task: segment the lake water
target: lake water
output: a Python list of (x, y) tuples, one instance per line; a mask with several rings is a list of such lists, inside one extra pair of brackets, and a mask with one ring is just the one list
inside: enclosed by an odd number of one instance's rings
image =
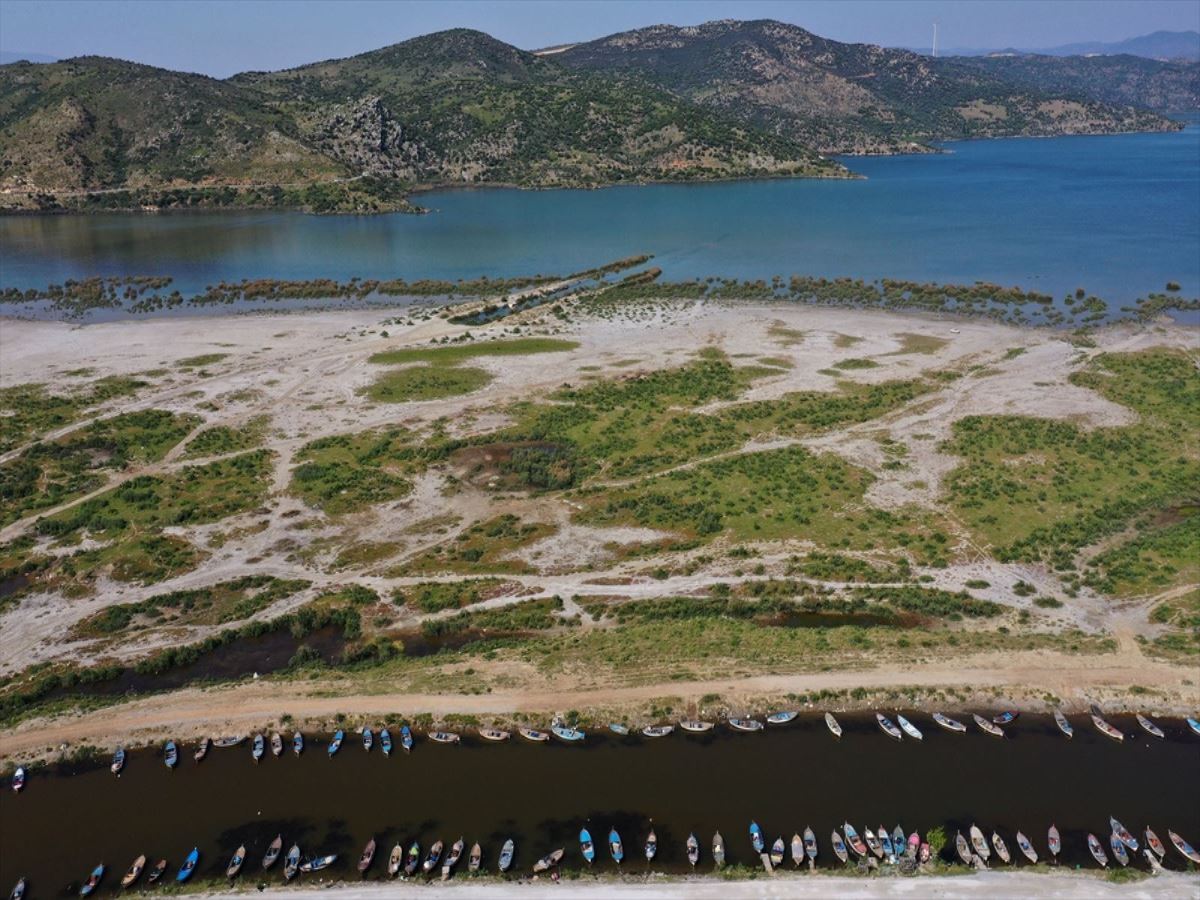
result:
[[(334, 878), (354, 878), (359, 851), (373, 835), (380, 845), (369, 878), (384, 879), (387, 855), (395, 841), (482, 843), (485, 867), (492, 873), (504, 839), (517, 841), (513, 878), (527, 874), (535, 859), (561, 846), (568, 871), (584, 869), (576, 836), (586, 823), (598, 845), (597, 871), (616, 872), (603, 843), (611, 825), (625, 840), (627, 873), (648, 871), (640, 849), (652, 818), (660, 848), (654, 871), (685, 871), (685, 837), (694, 831), (702, 846), (701, 872), (712, 872), (711, 839), (717, 829), (726, 839), (730, 864), (759, 865), (748, 840), (748, 822), (757, 820), (770, 840), (812, 827), (818, 838), (820, 867), (840, 867), (830, 850), (830, 831), (849, 819), (858, 830), (901, 824), (907, 833), (942, 826), (950, 836), (977, 822), (988, 836), (997, 829), (1016, 855), (1015, 832), (1022, 829), (1045, 860), (1047, 827), (1055, 823), (1063, 836), (1062, 865), (1097, 868), (1084, 843), (1089, 831), (1106, 840), (1112, 814), (1139, 837), (1148, 825), (1165, 841), (1171, 828), (1195, 845), (1200, 841), (1200, 782), (1194, 777), (1200, 742), (1179, 720), (1162, 720), (1167, 740), (1149, 738), (1128, 715), (1110, 717), (1129, 737), (1120, 745), (1098, 734), (1082, 715), (1075, 717), (1076, 736), (1067, 741), (1047, 716), (1022, 715), (1000, 740), (972, 730), (963, 736), (943, 732), (922, 712), (909, 715), (926, 732), (924, 741), (892, 742), (867, 715), (842, 716), (845, 735), (836, 741), (815, 713), (758, 735), (740, 735), (722, 727), (704, 737), (677, 733), (657, 740), (591, 733), (583, 746), (484, 743), (468, 736), (461, 746), (434, 745), (420, 736), (412, 755), (365, 752), (355, 734), (332, 761), (324, 751), (328, 735), (310, 737), (305, 754), (252, 763), (248, 742), (192, 762), (193, 745), (182, 746), (179, 770), (168, 772), (156, 750), (132, 753), (122, 778), (114, 778), (103, 763), (32, 776), (24, 793), (0, 792), (0, 882), (6, 892), (22, 873), (30, 879), (30, 897), (68, 897), (99, 861), (110, 868), (99, 893), (112, 895), (126, 866), (139, 854), (168, 859), (174, 868), (194, 845), (203, 853), (197, 880), (218, 879), (236, 846), (249, 847), (243, 885), (282, 881), (278, 866), (264, 878), (258, 861), (276, 833), (310, 853), (338, 853)], [(1167, 867), (1184, 869), (1184, 859), (1168, 844)], [(1130, 865), (1146, 868), (1140, 855)]]
[(273, 212), (0, 217), (0, 285), (28, 288), (90, 275), (170, 274), (186, 296), (224, 278), (463, 278), (569, 272), (642, 252), (653, 253), (667, 280), (711, 275), (750, 278), (797, 274), (967, 283), (983, 280), (1061, 295), (1081, 286), (1118, 306), (1176, 280), (1186, 296), (1200, 295), (1200, 121), (1178, 133), (966, 142), (948, 145), (948, 154), (847, 160), (865, 179), (853, 181), (776, 180), (697, 185), (624, 186), (592, 191), (458, 190), (419, 196), (431, 215), (319, 216)]

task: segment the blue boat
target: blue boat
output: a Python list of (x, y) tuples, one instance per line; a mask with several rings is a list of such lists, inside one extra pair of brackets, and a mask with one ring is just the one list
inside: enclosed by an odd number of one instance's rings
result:
[(618, 735), (625, 736), (629, 735), (630, 731), (626, 725), (619, 723), (610, 723), (608, 727), (614, 733)]
[(293, 736), (292, 743), (293, 752), (298, 756), (303, 752), (304, 746), (304, 739), (302, 734), (298, 731), (296, 731)]
[(997, 725), (1005, 725), (1010, 723), (1018, 717), (1018, 713), (1014, 711), (1005, 711), (993, 717), (992, 722)]
[(414, 742), (410, 727), (404, 724), (401, 728), (401, 746), (406, 752), (411, 751)]
[(344, 739), (344, 731), (340, 729), (335, 732), (333, 738), (327, 748), (327, 753), (329, 757), (334, 756), (339, 750)]
[(170, 769), (175, 768), (178, 762), (178, 751), (177, 746), (173, 740), (168, 740), (164, 746), (164, 763)]
[(889, 858), (895, 855), (892, 841), (887, 829), (880, 825), (878, 837), (885, 856)]
[(749, 828), (750, 838), (755, 852), (761, 854), (764, 850), (765, 845), (763, 835), (760, 827), (755, 821), (751, 821)]
[(390, 756), (392, 749), (392, 739), (388, 728), (381, 729), (380, 740), (381, 748), (385, 756)]
[(1187, 717), (1186, 722), (1190, 730), (1197, 735), (1200, 736), (1200, 721), (1192, 717)]
[(611, 828), (608, 838), (610, 853), (614, 861), (619, 864), (622, 862), (624, 854), (622, 842), (618, 833), (615, 828)]
[(96, 888), (99, 884), (105, 872), (105, 867), (103, 862), (94, 868), (86, 882), (81, 887), (79, 892), (80, 896), (89, 896)]
[(193, 848), (187, 856), (177, 874), (176, 879), (177, 883), (182, 883), (187, 881), (192, 875), (199, 861), (199, 852), (197, 848)]
[(364, 748), (368, 753), (372, 749), (374, 741), (374, 736), (371, 728), (368, 727), (363, 729), (362, 738)]
[(552, 734), (567, 743), (583, 742), (585, 736), (584, 732), (576, 728), (555, 725), (551, 729)]
[(252, 757), (255, 762), (258, 762), (264, 754), (265, 746), (265, 742), (262, 734), (256, 734), (252, 744)]
[(594, 861), (595, 850), (591, 835), (587, 828), (582, 828), (579, 834), (579, 838), (582, 854), (586, 862), (590, 864)]
[(781, 711), (772, 713), (766, 717), (767, 724), (778, 725), (787, 724), (791, 722), (797, 717), (798, 713), (794, 711)]

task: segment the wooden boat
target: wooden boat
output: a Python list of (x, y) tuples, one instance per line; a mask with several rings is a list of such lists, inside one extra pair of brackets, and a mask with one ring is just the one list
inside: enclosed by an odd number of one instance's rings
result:
[(1169, 838), (1179, 853), (1192, 862), (1200, 865), (1200, 854), (1186, 841), (1178, 834), (1172, 830), (1168, 830)]
[(344, 740), (344, 731), (338, 728), (335, 732), (327, 748), (327, 755), (331, 758), (339, 751)]
[(895, 854), (899, 857), (905, 853), (906, 842), (903, 829), (898, 824), (894, 829), (892, 835), (892, 841)]
[(656, 834), (652, 825), (644, 845), (644, 853), (646, 861), (649, 862), (653, 860), (657, 853), (658, 843)]
[(782, 725), (787, 724), (796, 719), (798, 713), (794, 711), (777, 711), (766, 716), (766, 723), (772, 725)]
[(835, 737), (840, 738), (843, 733), (842, 727), (832, 713), (826, 712), (824, 715), (824, 720), (829, 730)]
[(1099, 715), (1093, 714), (1091, 718), (1094, 725), (1102, 734), (1122, 743), (1126, 736), (1118, 729), (1113, 726)]
[(147, 878), (147, 882), (151, 884), (158, 882), (165, 873), (168, 866), (168, 861), (164, 858), (158, 861), (148, 874)]
[(760, 854), (764, 851), (765, 843), (761, 829), (757, 822), (752, 821), (749, 827), (749, 831), (751, 842), (755, 852)]
[(114, 754), (110, 769), (113, 774), (119, 776), (126, 763), (126, 752), (123, 747), (118, 747)]
[(719, 868), (725, 864), (725, 843), (723, 837), (719, 831), (714, 833), (712, 844), (712, 853), (715, 866)]
[(790, 844), (791, 857), (794, 865), (798, 867), (803, 860), (805, 855), (803, 839), (798, 832), (793, 835)]
[(1073, 738), (1074, 729), (1067, 718), (1059, 709), (1054, 710), (1054, 717), (1056, 724), (1061, 732), (1068, 738)]
[(462, 738), (457, 733), (441, 731), (436, 731), (429, 734), (429, 739), (433, 742), (443, 744), (459, 744)]
[(20, 877), (14, 886), (9, 896), (9, 900), (23, 900), (26, 892), (27, 883), (25, 877)]
[(164, 764), (170, 769), (174, 769), (178, 763), (178, 750), (177, 746), (173, 740), (168, 740), (164, 746)]
[(615, 828), (610, 828), (608, 839), (611, 858), (618, 864), (622, 862), (624, 854), (623, 848), (623, 844), (618, 833)]
[(579, 835), (579, 839), (582, 855), (585, 861), (590, 864), (594, 861), (595, 853), (595, 847), (590, 833), (586, 827), (580, 830)]
[(270, 745), (273, 756), (280, 757), (283, 751), (283, 741), (281, 735), (277, 732), (271, 734)]
[(680, 720), (679, 725), (682, 730), (691, 733), (703, 733), (713, 730), (714, 723), (705, 721), (695, 720)]
[(786, 844), (781, 836), (776, 838), (772, 845), (769, 856), (772, 866), (777, 867), (781, 865), (785, 856)]
[(438, 839), (431, 847), (422, 866), (423, 873), (429, 874), (437, 865), (440, 860), (444, 845), (442, 841)]
[(843, 827), (846, 843), (858, 856), (863, 857), (868, 853), (867, 847), (859, 836), (857, 832), (850, 823), (846, 822)]
[(442, 876), (443, 880), (449, 878), (450, 874), (461, 858), (466, 844), (461, 836), (452, 846), (443, 863), (442, 870)]
[(1140, 713), (1137, 713), (1135, 716), (1138, 723), (1146, 732), (1155, 737), (1161, 739), (1165, 739), (1165, 733), (1161, 728), (1148, 718)]
[(421, 864), (419, 843), (413, 840), (408, 849), (404, 866), (405, 874), (410, 876), (415, 873)]
[(300, 864), (299, 871), (303, 873), (310, 873), (320, 871), (327, 868), (335, 862), (337, 858), (337, 854), (330, 854), (328, 855), (312, 858)]
[(1136, 852), (1139, 848), (1139, 844), (1136, 838), (1114, 817), (1110, 816), (1110, 825), (1111, 833), (1116, 835), (1128, 849)]
[(234, 853), (226, 869), (226, 877), (231, 879), (236, 877), (243, 867), (245, 860), (246, 850), (245, 845), (241, 845)]
[(960, 831), (956, 832), (955, 845), (957, 854), (961, 861), (967, 865), (972, 865), (971, 853), (968, 843)]
[(392, 738), (389, 730), (385, 726), (380, 733), (380, 741), (381, 749), (385, 756), (390, 756), (393, 748)]
[(690, 833), (686, 841), (686, 853), (689, 863), (693, 868), (698, 864), (700, 853), (699, 843), (694, 833)]
[(1110, 835), (1109, 840), (1109, 844), (1114, 857), (1122, 866), (1127, 866), (1129, 861), (1129, 856), (1126, 846), (1119, 836), (1115, 833)]
[(18, 767), (14, 773), (11, 785), (14, 792), (19, 793), (24, 789), (27, 778), (26, 769), (23, 767)]
[(883, 858), (883, 848), (878, 838), (870, 828), (865, 828), (863, 834), (863, 838), (870, 852), (877, 858)]
[(831, 844), (833, 851), (839, 860), (843, 863), (848, 863), (848, 858), (847, 847), (840, 834), (835, 828), (831, 833)]
[(105, 872), (105, 866), (102, 862), (94, 868), (87, 879), (80, 888), (79, 893), (80, 896), (88, 896), (93, 893), (98, 886)]
[(401, 843), (397, 842), (390, 852), (387, 867), (388, 874), (393, 878), (398, 876), (403, 866), (404, 858), (404, 849)]
[(304, 739), (302, 733), (298, 731), (295, 731), (292, 737), (292, 748), (295, 755), (298, 756), (302, 754), (304, 747)]
[(265, 748), (265, 742), (263, 736), (260, 734), (256, 734), (252, 744), (252, 757), (255, 762), (258, 762), (264, 754)]
[(1144, 831), (1145, 840), (1147, 845), (1160, 859), (1164, 857), (1166, 852), (1165, 847), (1155, 833), (1148, 826)]
[(991, 839), (992, 846), (1000, 860), (1006, 864), (1011, 864), (1011, 856), (1006, 843), (1000, 835), (994, 830)]
[(187, 881), (191, 877), (195, 870), (199, 860), (199, 852), (197, 848), (193, 848), (187, 856), (177, 873), (176, 878), (176, 883), (182, 883)]
[(483, 739), (492, 742), (501, 742), (509, 740), (511, 736), (511, 732), (493, 728), (483, 728), (478, 731), (479, 736)]
[(298, 871), (300, 863), (301, 852), (298, 844), (293, 844), (288, 853), (285, 859), (283, 873), (286, 881), (289, 881), (295, 877)]
[(890, 737), (898, 741), (902, 739), (903, 736), (901, 732), (892, 721), (881, 713), (876, 713), (875, 716), (878, 724), (882, 731)]
[(143, 854), (136, 858), (127, 870), (120, 883), (122, 888), (127, 888), (136, 882), (144, 869), (147, 860), (146, 856)]
[[(224, 749), (231, 748), (240, 744), (245, 740), (245, 735), (239, 735), (237, 736), (222, 736), (215, 739), (211, 742), (214, 747), (218, 749)], [(209, 738), (204, 738), (205, 743), (209, 742)]]
[(268, 870), (275, 864), (282, 852), (283, 843), (281, 835), (277, 835), (269, 845), (264, 855), (261, 866), (263, 870)]
[(414, 739), (411, 730), (406, 724), (401, 727), (401, 747), (406, 753), (411, 751), (414, 744)]
[(936, 724), (949, 731), (959, 733), (965, 733), (967, 729), (965, 725), (959, 721), (943, 714), (939, 712), (935, 712), (932, 716)]
[(969, 829), (969, 833), (971, 845), (977, 855), (986, 861), (990, 858), (991, 850), (982, 832), (974, 823)]
[(374, 745), (374, 735), (372, 729), (368, 727), (365, 727), (362, 733), (362, 742), (365, 751), (369, 753)]
[(546, 871), (555, 866), (560, 862), (565, 853), (564, 849), (560, 848), (543, 857), (536, 862), (533, 867), (533, 872), (538, 873)]
[(905, 734), (916, 740), (923, 740), (923, 735), (921, 731), (907, 719), (903, 715), (897, 714), (897, 722)]
[(577, 743), (582, 742), (585, 738), (585, 733), (579, 729), (560, 725), (556, 725), (551, 727), (551, 732), (554, 736), (563, 741), (569, 743)]
[(1200, 720), (1192, 717), (1186, 717), (1186, 722), (1190, 730), (1196, 735), (1200, 736)]
[(520, 736), (532, 742), (546, 742), (550, 740), (550, 736), (548, 733), (528, 728), (521, 727), (517, 729)]
[(1090, 852), (1097, 862), (1103, 867), (1107, 867), (1108, 861), (1102, 845), (1095, 835), (1089, 833), (1087, 836), (1087, 844)]
[(764, 728), (763, 723), (753, 719), (743, 718), (732, 718), (728, 720), (729, 726), (733, 729), (740, 732), (747, 732), (747, 733), (760, 731)]
[(932, 853), (930, 845), (926, 842), (922, 842), (919, 847), (918, 854), (918, 859), (921, 864), (929, 863)]
[(810, 864), (814, 863), (818, 855), (818, 846), (815, 834), (811, 828), (806, 826), (803, 835), (803, 842), (805, 853)]
[(642, 730), (643, 737), (652, 738), (660, 738), (670, 735), (674, 730), (674, 726), (670, 725), (647, 725)]
[(360, 874), (365, 873), (372, 863), (377, 847), (376, 838), (372, 837), (365, 846), (358, 861), (357, 870)]
[(884, 826), (881, 826), (877, 832), (877, 837), (882, 848), (884, 857), (891, 859), (895, 856), (895, 852), (890, 835)]
[(1052, 824), (1048, 830), (1048, 845), (1050, 854), (1054, 859), (1058, 856), (1061, 850), (1061, 839), (1060, 834), (1056, 826)]
[(201, 739), (193, 755), (195, 763), (200, 763), (208, 754), (212, 741), (207, 736)]
[(992, 718), (992, 722), (997, 725), (1007, 725), (1014, 721), (1018, 717), (1019, 713), (1015, 711), (1004, 711)]
[(468, 856), (468, 871), (473, 873), (480, 870), (482, 862), (482, 849), (480, 844), (477, 842), (473, 844)]
[(609, 723), (608, 727), (611, 732), (621, 736), (628, 736), (630, 732), (629, 727), (621, 723)]
[(1038, 862), (1038, 856), (1036, 851), (1029, 840), (1022, 832), (1018, 831), (1016, 835), (1017, 844), (1024, 856), (1028, 859), (1030, 863), (1035, 864)]
[(1143, 853), (1152, 872), (1156, 874), (1165, 871), (1159, 858), (1148, 848), (1144, 848)]
[(500, 872), (506, 872), (511, 866), (515, 851), (515, 845), (513, 839), (507, 839), (502, 847), (498, 862), (498, 867)]
[(1004, 733), (1001, 728), (978, 714), (973, 714), (973, 720), (980, 729), (989, 734), (996, 737), (1003, 737)]

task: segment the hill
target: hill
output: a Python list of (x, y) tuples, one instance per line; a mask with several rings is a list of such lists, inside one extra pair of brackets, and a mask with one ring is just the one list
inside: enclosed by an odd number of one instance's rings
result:
[(1181, 59), (1200, 60), (1200, 32), (1195, 30), (1179, 31), (1159, 31), (1116, 42), (1086, 42), (1067, 44), (1039, 51), (1040, 54), (1056, 56), (1091, 55), (1130, 55), (1152, 59), (1167, 60)]
[(583, 70), (636, 75), (698, 103), (809, 144), (827, 153), (879, 153), (915, 149), (931, 140), (1017, 135), (1044, 135), (1168, 129), (1176, 126), (1160, 117), (1130, 108), (1115, 108), (1083, 97), (1055, 95), (1006, 82), (987, 72), (952, 60), (931, 59), (909, 51), (831, 41), (789, 24), (762, 20), (749, 22), (717, 21), (694, 27), (654, 26), (577, 45), (555, 55), (554, 59)]

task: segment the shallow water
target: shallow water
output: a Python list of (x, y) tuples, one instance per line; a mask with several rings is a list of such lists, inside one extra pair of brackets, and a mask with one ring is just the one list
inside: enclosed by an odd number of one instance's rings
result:
[[(710, 844), (715, 829), (724, 834), (731, 864), (757, 865), (746, 831), (752, 818), (760, 823), (769, 841), (812, 826), (820, 843), (819, 865), (835, 866), (828, 833), (849, 818), (858, 830), (902, 824), (906, 832), (944, 826), (950, 835), (973, 824), (1000, 831), (1015, 854), (1015, 831), (1023, 830), (1045, 858), (1047, 826), (1056, 823), (1065, 840), (1062, 864), (1095, 867), (1084, 842), (1088, 830), (1106, 838), (1111, 814), (1138, 835), (1149, 824), (1165, 842), (1170, 827), (1195, 844), (1200, 840), (1200, 741), (1178, 721), (1161, 721), (1169, 736), (1162, 742), (1141, 734), (1131, 716), (1110, 717), (1130, 738), (1120, 745), (1097, 734), (1083, 716), (1075, 716), (1076, 737), (1068, 742), (1048, 717), (1023, 715), (1000, 741), (974, 730), (961, 736), (940, 731), (923, 712), (909, 716), (926, 733), (924, 742), (892, 742), (866, 716), (842, 716), (845, 737), (836, 742), (816, 714), (758, 735), (740, 735), (723, 728), (701, 737), (677, 733), (655, 741), (590, 733), (584, 746), (483, 743), (470, 737), (457, 747), (432, 744), (420, 736), (412, 755), (365, 753), (353, 734), (332, 761), (325, 754), (326, 736), (310, 736), (305, 754), (252, 763), (248, 742), (233, 749), (212, 751), (200, 766), (192, 762), (192, 745), (182, 747), (180, 768), (169, 773), (154, 750), (133, 753), (120, 780), (102, 765), (34, 775), (21, 796), (4, 789), (0, 804), (0, 881), (6, 891), (21, 873), (30, 878), (31, 897), (65, 896), (101, 860), (111, 867), (100, 894), (112, 894), (124, 869), (139, 852), (177, 864), (193, 845), (202, 850), (199, 878), (219, 879), (234, 848), (245, 841), (250, 851), (244, 882), (261, 878), (260, 856), (277, 832), (309, 853), (339, 853), (336, 877), (353, 877), (359, 851), (373, 835), (380, 846), (368, 878), (384, 879), (387, 855), (395, 841), (480, 840), (491, 872), (505, 837), (518, 843), (514, 873), (526, 874), (536, 858), (560, 846), (567, 848), (566, 867), (580, 869), (577, 830), (587, 823), (601, 851), (609, 825), (616, 825), (626, 844), (626, 871), (646, 872), (640, 849), (652, 817), (660, 847), (655, 870), (685, 871), (685, 838), (694, 830), (702, 845), (701, 871), (711, 871)], [(1168, 845), (1167, 866), (1182, 869), (1184, 860)], [(611, 873), (616, 866), (601, 852), (595, 868)], [(278, 866), (264, 880), (280, 882)]]
[[(421, 195), (431, 215), (325, 216), (267, 212), (0, 217), (0, 286), (35, 287), (91, 275), (170, 274), (186, 296), (222, 280), (249, 278), (464, 278), (567, 273), (642, 252), (653, 253), (667, 280), (716, 275), (746, 279), (796, 274), (971, 283), (979, 279), (1063, 296), (1081, 286), (1119, 306), (1175, 280), (1189, 297), (1200, 294), (1200, 123), (1179, 133), (985, 141), (952, 144), (947, 154), (851, 159), (847, 164), (867, 178), (854, 181), (782, 180), (695, 185), (624, 186), (592, 191), (455, 190)], [(204, 311), (226, 313), (248, 307), (237, 304)]]

